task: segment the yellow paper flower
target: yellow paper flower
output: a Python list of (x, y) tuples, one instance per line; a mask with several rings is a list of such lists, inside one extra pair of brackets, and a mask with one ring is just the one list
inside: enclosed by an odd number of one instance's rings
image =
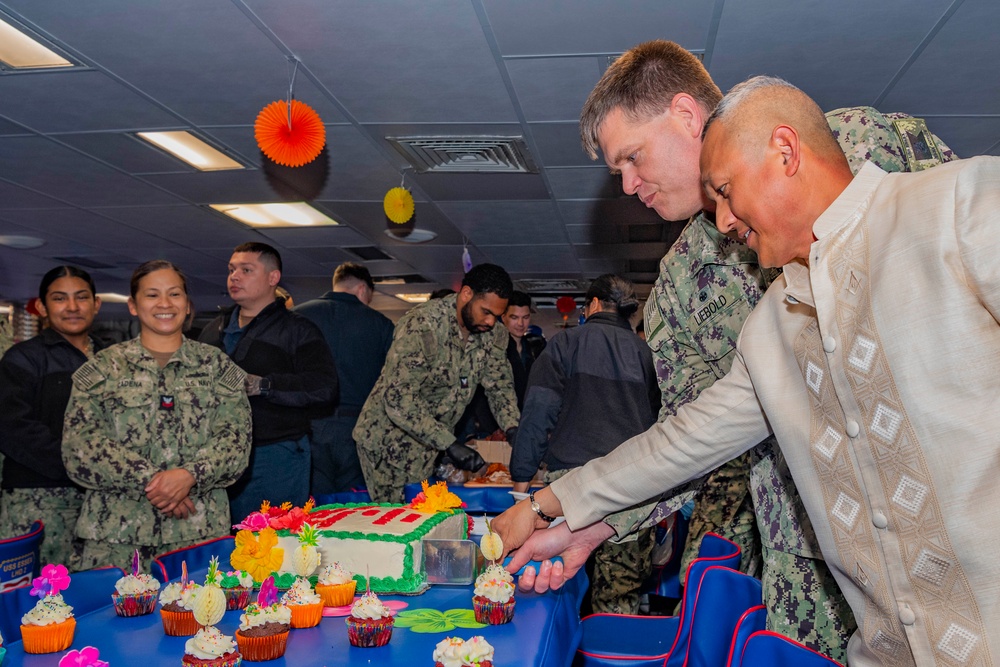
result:
[(387, 192), (384, 199), (384, 210), (387, 217), (394, 223), (399, 224), (403, 224), (407, 222), (412, 218), (415, 208), (413, 197), (409, 191), (401, 187), (394, 187)]
[(252, 532), (245, 530), (238, 531), (235, 540), (235, 548), (230, 558), (231, 565), (234, 569), (247, 571), (257, 583), (261, 582), (280, 568), (284, 556), (283, 549), (277, 547), (278, 539), (274, 529), (269, 527), (261, 531), (258, 539)]
[(429, 486), (427, 480), (421, 482), (423, 491), (412, 503), (413, 509), (421, 512), (430, 513), (444, 511), (450, 511), (461, 507), (463, 501), (456, 495), (448, 490), (446, 482), (440, 481), (433, 486)]

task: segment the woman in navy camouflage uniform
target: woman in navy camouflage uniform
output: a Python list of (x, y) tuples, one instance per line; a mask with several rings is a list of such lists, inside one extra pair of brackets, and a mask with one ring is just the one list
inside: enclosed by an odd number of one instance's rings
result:
[(229, 510), (225, 487), (233, 483), (247, 466), (250, 448), (250, 409), (244, 389), (244, 373), (219, 350), (186, 338), (182, 331), (191, 309), (184, 275), (168, 261), (154, 260), (141, 265), (132, 276), (129, 309), (140, 321), (139, 337), (104, 350), (73, 375), (74, 387), (65, 418), (63, 457), (69, 477), (87, 489), (76, 532), (84, 541), (82, 566), (125, 565), (136, 548), (145, 565), (157, 554), (229, 533)]

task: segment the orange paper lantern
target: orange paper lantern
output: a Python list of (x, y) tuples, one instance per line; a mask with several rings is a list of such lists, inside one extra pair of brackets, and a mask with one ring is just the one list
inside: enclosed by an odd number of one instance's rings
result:
[(255, 123), (255, 137), (260, 148), (266, 156), (278, 164), (291, 167), (298, 167), (310, 162), (320, 154), (325, 144), (325, 127), (319, 116), (311, 107), (297, 100), (292, 100), (290, 120), (287, 102), (282, 100), (273, 102), (265, 107), (258, 116)]

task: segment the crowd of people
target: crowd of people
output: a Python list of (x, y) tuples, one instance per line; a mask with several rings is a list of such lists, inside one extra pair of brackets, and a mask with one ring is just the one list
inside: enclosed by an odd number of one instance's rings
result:
[[(308, 497), (365, 486), (374, 502), (404, 502), (404, 486), (428, 478), (443, 459), (468, 472), (482, 469), (485, 461), (467, 442), (469, 434), (499, 431), (512, 446), (510, 469), (514, 490), (530, 496), (493, 521), (517, 569), (531, 558), (544, 562), (519, 578), (522, 591), (555, 589), (593, 558), (593, 610), (636, 614), (641, 584), (650, 572), (654, 527), (688, 502), (694, 502), (684, 560), (690, 563), (707, 531), (720, 533), (742, 547), (740, 569), (762, 579), (769, 628), (850, 664), (987, 664), (1000, 647), (993, 628), (1000, 568), (983, 533), (997, 504), (992, 424), (1000, 357), (982, 353), (1000, 339), (1000, 282), (995, 255), (1000, 159), (960, 160), (918, 119), (861, 106), (824, 113), (805, 93), (779, 78), (754, 77), (723, 95), (696, 57), (671, 42), (653, 41), (629, 50), (606, 71), (583, 107), (580, 136), (592, 159), (600, 152), (629, 195), (635, 194), (665, 220), (690, 220), (665, 257), (636, 334), (639, 302), (629, 281), (609, 273), (594, 280), (584, 299), (584, 323), (545, 340), (528, 334), (532, 305), (501, 266), (480, 263), (466, 273), (459, 289), (412, 308), (394, 325), (370, 307), (375, 283), (361, 264), (337, 267), (331, 292), (293, 308), (278, 294), (282, 257), (269, 245), (248, 242), (234, 249), (227, 274), (232, 303), (193, 340), (183, 334), (191, 311), (183, 272), (165, 260), (146, 261), (132, 276), (128, 309), (140, 324), (137, 338), (106, 348), (90, 333), (101, 305), (91, 276), (77, 267), (57, 266), (40, 281), (39, 298), (47, 329), (7, 350), (0, 363), (1, 538), (21, 534), (39, 517), (47, 524), (42, 558), (78, 569), (126, 562), (136, 548), (145, 562), (157, 553), (226, 533), (265, 499), (302, 505)], [(531, 487), (541, 467), (545, 487)]]

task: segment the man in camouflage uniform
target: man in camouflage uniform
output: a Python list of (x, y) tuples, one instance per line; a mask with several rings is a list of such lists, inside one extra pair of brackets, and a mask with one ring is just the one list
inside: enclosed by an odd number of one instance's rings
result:
[[(145, 570), (154, 555), (230, 533), (229, 505), (225, 487), (233, 483), (248, 465), (251, 437), (250, 407), (244, 389), (246, 374), (218, 349), (186, 339), (162, 369), (137, 338), (104, 350), (74, 373), (74, 387), (66, 413), (63, 441), (63, 459), (70, 478), (87, 489), (76, 531), (84, 541), (82, 569), (111, 564), (121, 566), (129, 563), (134, 549), (138, 549)], [(184, 519), (162, 513), (147, 499), (145, 489), (158, 473), (182, 467), (196, 479), (187, 497), (194, 511)]]
[(0, 357), (12, 346), (14, 342), (12, 334), (10, 330), (10, 325), (9, 321), (6, 317), (0, 316)]
[(382, 373), (362, 409), (354, 434), (368, 491), (375, 502), (404, 502), (404, 485), (430, 477), (439, 452), (444, 450), (461, 469), (476, 470), (484, 463), (475, 451), (456, 441), (454, 428), (480, 383), (484, 388), (493, 414), (511, 442), (519, 417), (511, 372), (506, 356), (508, 336), (506, 328), (494, 326), (506, 309), (512, 289), (511, 279), (501, 267), (489, 264), (477, 265), (466, 275), (459, 293), (428, 301), (412, 309), (400, 319)]
[[(732, 539), (746, 551), (759, 538), (762, 554), (762, 578), (769, 627), (841, 662), (846, 659), (846, 642), (856, 625), (849, 607), (828, 570), (784, 460), (773, 437), (699, 481), (670, 493), (671, 499), (607, 517), (606, 523), (620, 537), (666, 518), (697, 491), (684, 567), (696, 556), (702, 535), (711, 530)], [(659, 275), (645, 309), (645, 331), (653, 353), (664, 402), (660, 422), (729, 372), (742, 324), (778, 272), (759, 267), (755, 254), (745, 245), (718, 232), (711, 213), (703, 211), (694, 215), (661, 263)], [(684, 209), (679, 200), (694, 202), (701, 198), (699, 162), (666, 162), (663, 153), (642, 164), (655, 151), (628, 143), (634, 135), (620, 133), (621, 121), (609, 92), (619, 85), (656, 85), (640, 73), (646, 63), (657, 63), (673, 70), (660, 106), (681, 116), (687, 110), (673, 106), (680, 95), (710, 111), (722, 96), (698, 60), (673, 43), (658, 41), (635, 46), (606, 71), (585, 106), (581, 120), (584, 145), (595, 159), (600, 136), (636, 151), (620, 153), (601, 142), (608, 163), (620, 156), (629, 166), (620, 165), (625, 193), (635, 193), (666, 219), (677, 219)], [(907, 136), (930, 135), (918, 120), (899, 114), (883, 115), (868, 106), (829, 112), (828, 120), (854, 172), (868, 159), (887, 171), (918, 170), (955, 157), (938, 138), (925, 142), (925, 154), (915, 155)], [(657, 198), (668, 189), (664, 183), (686, 181), (681, 195), (675, 189), (669, 202)], [(691, 129), (700, 146), (700, 129)], [(754, 570), (745, 557), (741, 566)]]

